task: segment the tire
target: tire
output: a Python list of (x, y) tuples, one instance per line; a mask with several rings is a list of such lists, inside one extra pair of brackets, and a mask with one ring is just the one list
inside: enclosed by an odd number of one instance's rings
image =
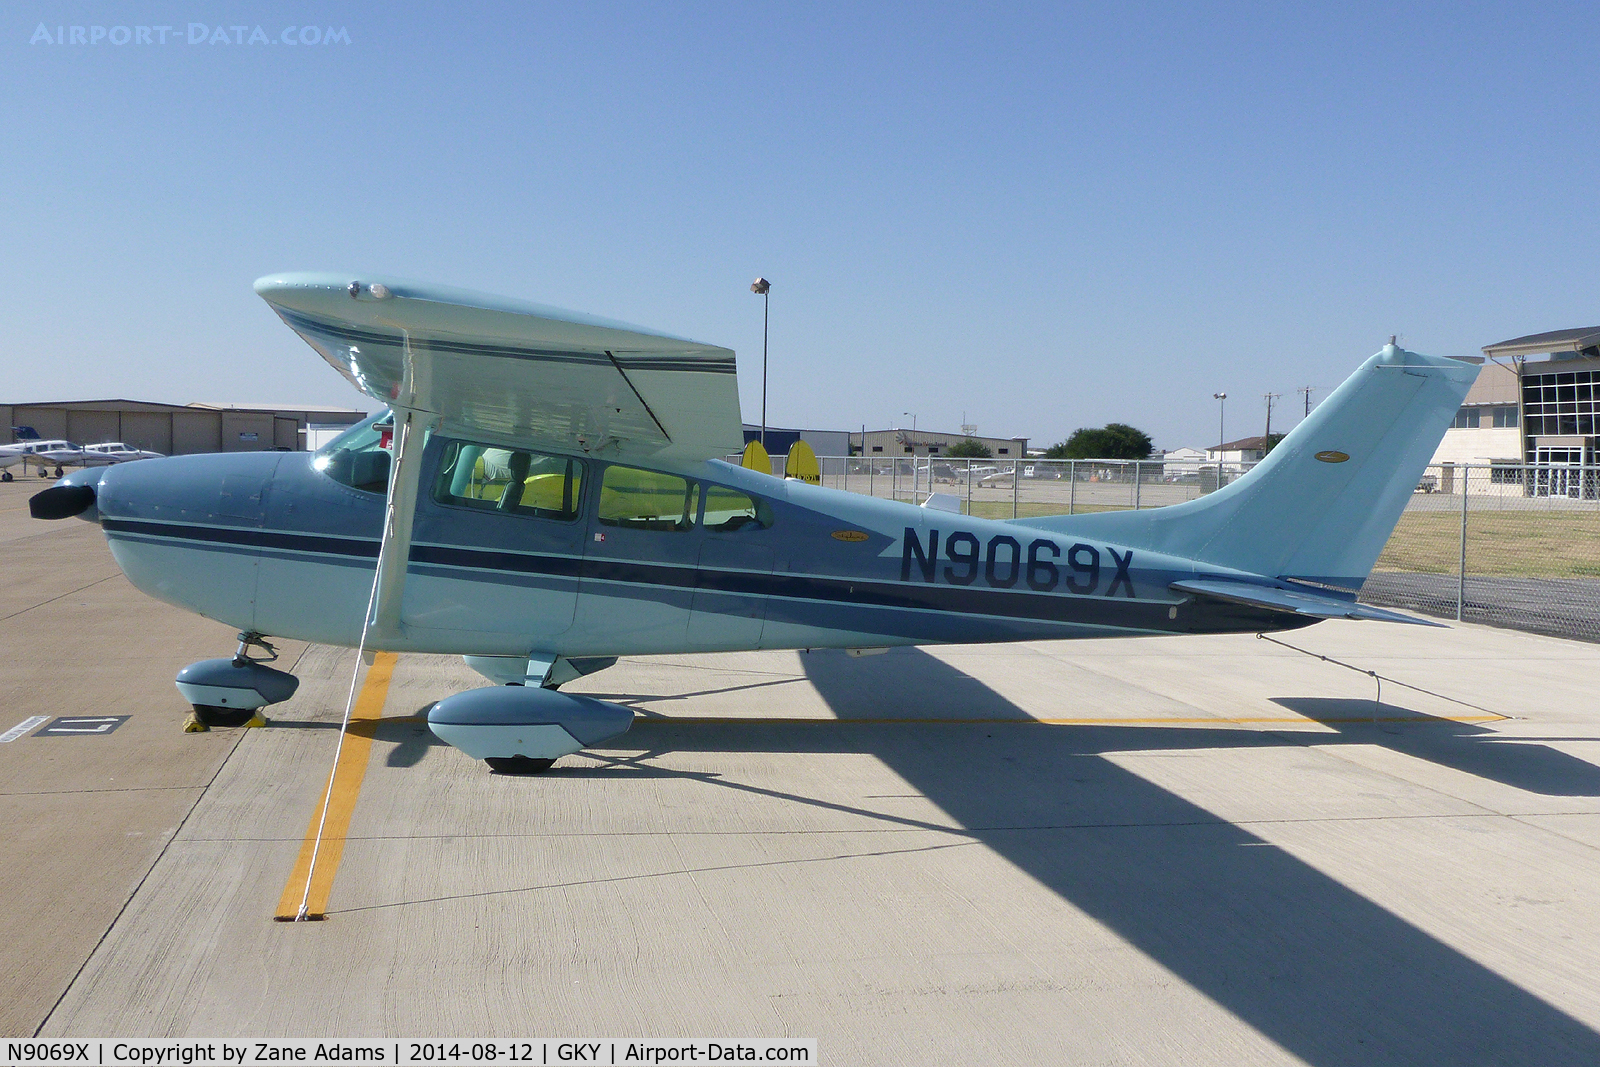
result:
[(254, 716), (258, 709), (252, 708), (238, 708), (197, 704), (193, 706), (196, 718), (205, 725), (212, 727), (235, 727), (242, 726)]
[(0, 482), (4, 482), (8, 483), (13, 481), (14, 477), (10, 471), (0, 472)]
[(554, 759), (536, 759), (518, 755), (510, 757), (493, 757), (484, 759), (493, 773), (514, 776), (538, 774), (548, 771), (555, 761)]

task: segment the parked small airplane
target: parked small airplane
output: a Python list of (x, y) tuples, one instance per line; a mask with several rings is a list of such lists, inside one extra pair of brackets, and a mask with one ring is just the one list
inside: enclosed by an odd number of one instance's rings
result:
[(27, 460), (33, 460), (38, 466), (40, 478), (48, 476), (50, 467), (55, 467), (55, 477), (62, 477), (61, 463), (49, 458), (52, 453), (77, 450), (79, 446), (62, 439), (39, 439), (37, 433), (30, 427), (13, 427), (13, 432), (20, 439), (15, 443), (0, 447), (0, 481), (9, 482), (14, 478), (9, 468), (20, 463), (26, 473)]
[(1336, 617), (1420, 621), (1356, 602), (1358, 592), (1479, 368), (1385, 345), (1245, 477), (1204, 497), (1160, 509), (993, 521), (785, 480), (713, 458), (737, 453), (743, 442), (732, 351), (547, 307), (369, 276), (283, 273), (258, 280), (256, 290), (290, 327), (363, 392), (389, 406), (314, 454), (254, 453), (173, 457), (74, 473), (32, 499), (35, 517), (97, 519), (127, 577), (148, 594), (239, 628), (236, 656), (186, 666), (177, 683), (201, 722), (234, 723), (292, 695), (297, 680), (251, 655), (270, 635), (358, 648), (457, 654), (497, 685), (445, 697), (428, 714), (436, 735), (498, 769), (532, 771), (628, 729), (629, 709), (556, 691), (559, 685), (630, 655), (769, 648), (879, 649), (895, 645), (1279, 630)]
[(157, 452), (135, 448), (123, 442), (104, 442), (84, 446), (79, 452), (77, 458), (68, 460), (72, 463), (85, 466), (108, 465), (142, 459), (164, 458), (163, 454)]

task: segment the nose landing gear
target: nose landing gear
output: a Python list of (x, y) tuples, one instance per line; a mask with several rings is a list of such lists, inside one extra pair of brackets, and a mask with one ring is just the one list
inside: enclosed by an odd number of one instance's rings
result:
[[(289, 699), (297, 689), (298, 678), (265, 665), (277, 659), (277, 650), (260, 634), (247, 632), (239, 635), (240, 642), (234, 657), (205, 660), (189, 665), (178, 673), (175, 683), (181, 695), (193, 705), (193, 713), (185, 722), (185, 732), (204, 732), (213, 727), (250, 727), (267, 725), (260, 708)], [(260, 659), (250, 658), (251, 647), (261, 648), (267, 655)]]

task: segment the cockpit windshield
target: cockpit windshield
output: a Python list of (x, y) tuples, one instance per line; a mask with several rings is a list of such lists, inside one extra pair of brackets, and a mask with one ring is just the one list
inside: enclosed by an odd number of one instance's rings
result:
[(364, 492), (383, 493), (387, 491), (393, 445), (394, 420), (391, 412), (385, 409), (343, 432), (316, 453), (312, 462), (313, 468), (343, 484)]

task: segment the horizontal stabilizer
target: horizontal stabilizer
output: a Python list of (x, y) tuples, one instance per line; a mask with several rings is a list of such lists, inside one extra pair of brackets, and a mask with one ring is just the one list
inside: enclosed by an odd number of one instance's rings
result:
[(1431, 626), (1443, 625), (1396, 612), (1373, 607), (1311, 589), (1291, 589), (1218, 579), (1197, 579), (1174, 582), (1169, 587), (1176, 591), (1201, 595), (1269, 610), (1308, 616), (1321, 619), (1346, 618), (1407, 623)]

